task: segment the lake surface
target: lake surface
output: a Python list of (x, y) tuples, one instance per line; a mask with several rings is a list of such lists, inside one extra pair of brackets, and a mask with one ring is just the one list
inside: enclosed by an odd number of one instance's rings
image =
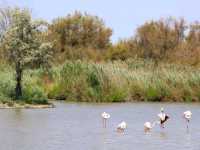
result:
[[(135, 103), (113, 104), (98, 104), (76, 103), (63, 103), (55, 103), (57, 108), (51, 109), (40, 109), (4, 110), (0, 110), (0, 149), (3, 150), (130, 150), (132, 149), (139, 150), (200, 150), (200, 104), (190, 104), (168, 103)], [(164, 107), (166, 112), (170, 115), (170, 119), (167, 123), (165, 129), (161, 129), (158, 125), (149, 133), (144, 133), (143, 128), (144, 122), (157, 120), (157, 114), (159, 113), (160, 107)], [(183, 111), (190, 109), (193, 114), (189, 131), (186, 130), (186, 124), (181, 116)], [(110, 118), (106, 129), (102, 128), (101, 112), (105, 111), (111, 114), (111, 118)], [(124, 120), (128, 123), (128, 127), (124, 134), (117, 133), (116, 128), (117, 124)]]

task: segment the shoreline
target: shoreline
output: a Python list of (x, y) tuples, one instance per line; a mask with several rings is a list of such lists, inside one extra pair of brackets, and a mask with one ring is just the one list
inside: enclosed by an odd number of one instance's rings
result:
[[(109, 104), (107, 105), (112, 104), (118, 104), (135, 103), (162, 103), (166, 104), (173, 103), (190, 104), (195, 103), (200, 104), (200, 102), (185, 102), (181, 101), (183, 102), (173, 101), (135, 101), (119, 102), (87, 102), (71, 101), (62, 101), (56, 100), (58, 101), (54, 101), (55, 103), (58, 102), (71, 103), (88, 104), (100, 104), (104, 105)], [(56, 107), (54, 103), (45, 104), (22, 104), (16, 103), (12, 106), (9, 106), (9, 104), (6, 104), (0, 103), (0, 110), (3, 109), (43, 109), (54, 108)]]
[(141, 100), (128, 101), (112, 102), (95, 102), (79, 101), (75, 101), (59, 100), (53, 100), (53, 102), (58, 103), (70, 103), (85, 104), (83, 103), (90, 104), (119, 104), (134, 103), (173, 103), (177, 104), (175, 103), (188, 104), (192, 104), (190, 103), (194, 104), (192, 103), (200, 104), (200, 102), (198, 101), (139, 101)]
[(39, 105), (35, 104), (20, 104), (16, 103), (12, 106), (10, 106), (7, 104), (2, 104), (1, 102), (0, 107), (0, 109), (44, 109), (51, 108), (55, 108), (55, 105), (53, 103), (47, 104), (37, 104)]

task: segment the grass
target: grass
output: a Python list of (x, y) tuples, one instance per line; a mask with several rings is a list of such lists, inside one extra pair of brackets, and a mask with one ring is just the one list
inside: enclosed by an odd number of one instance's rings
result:
[[(174, 101), (183, 102), (200, 101), (200, 69), (187, 66), (164, 63), (161, 63), (156, 67), (153, 62), (135, 59), (131, 59), (133, 60), (98, 63), (79, 61), (67, 61), (62, 65), (54, 67), (48, 73), (41, 69), (35, 70), (28, 70), (24, 72), (23, 89), (23, 95), (22, 99), (28, 103), (46, 103), (48, 98), (61, 100), (88, 102), (115, 102), (140, 101)], [(10, 68), (0, 72), (0, 99), (12, 98), (14, 91), (13, 91), (15, 84), (12, 68)], [(5, 68), (1, 66), (0, 68)]]
[(53, 69), (53, 71), (57, 75), (53, 77), (53, 83), (51, 83), (51, 90), (47, 92), (51, 98), (59, 98), (59, 96), (64, 99), (76, 101), (103, 102), (120, 102), (137, 100), (142, 101), (200, 101), (200, 70), (192, 67), (172, 64), (162, 63), (155, 67), (153, 62), (140, 60), (134, 59), (136, 60), (121, 61), (101, 63), (85, 62), (78, 61), (72, 62), (68, 61), (62, 66)]
[[(39, 77), (32, 77), (32, 71), (26, 71), (24, 75), (23, 76), (23, 95), (20, 99), (22, 100), (18, 101), (15, 101), (15, 102), (19, 103), (36, 104), (48, 104), (48, 99), (42, 86), (40, 83)], [(6, 103), (9, 105), (14, 104), (15, 91), (15, 77), (14, 70), (6, 65), (5, 64), (1, 64), (0, 67), (0, 100), (2, 104)]]

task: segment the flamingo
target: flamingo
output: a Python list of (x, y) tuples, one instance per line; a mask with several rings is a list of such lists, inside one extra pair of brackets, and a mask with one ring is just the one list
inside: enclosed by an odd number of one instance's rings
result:
[(164, 128), (164, 124), (169, 118), (169, 116), (164, 113), (164, 108), (161, 108), (160, 113), (158, 115), (160, 122), (161, 129), (162, 128)]
[(152, 123), (150, 122), (145, 122), (144, 125), (144, 131), (147, 132), (151, 130), (158, 122), (156, 121)]
[(127, 125), (125, 121), (122, 121), (119, 125), (118, 123), (117, 130), (119, 132), (124, 132), (127, 127)]
[(103, 120), (103, 127), (106, 128), (106, 124), (107, 118), (108, 120), (110, 118), (110, 114), (109, 114), (105, 112), (104, 111), (101, 115)]
[(191, 111), (187, 110), (189, 111), (185, 111), (183, 114), (183, 116), (186, 121), (187, 125), (187, 130), (189, 127), (189, 123), (192, 116), (192, 115)]

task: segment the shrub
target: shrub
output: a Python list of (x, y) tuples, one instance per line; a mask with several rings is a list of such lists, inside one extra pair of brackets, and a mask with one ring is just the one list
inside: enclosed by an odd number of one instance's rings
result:
[(4, 95), (4, 97), (10, 97), (10, 98), (14, 96), (15, 83), (13, 79), (14, 78), (12, 74), (12, 72), (8, 71), (6, 72), (0, 72), (0, 95)]
[(40, 88), (38, 85), (34, 85), (28, 84), (29, 85), (25, 85), (23, 89), (23, 96), (20, 98), (27, 103), (32, 104), (48, 104), (47, 96), (46, 96), (44, 91), (41, 86)]

